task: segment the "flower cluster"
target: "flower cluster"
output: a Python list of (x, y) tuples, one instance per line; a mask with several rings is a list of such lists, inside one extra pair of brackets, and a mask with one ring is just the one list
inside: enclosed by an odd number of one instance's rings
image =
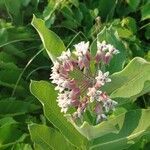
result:
[(61, 54), (61, 56), (57, 58), (57, 60), (52, 68), (52, 73), (50, 79), (52, 79), (52, 83), (57, 85), (55, 89), (59, 91), (57, 101), (62, 113), (70, 114), (74, 120), (79, 119), (83, 120), (83, 116), (86, 111), (90, 112), (91, 114), (96, 116), (96, 123), (106, 119), (108, 114), (115, 109), (117, 102), (110, 99), (106, 92), (101, 90), (101, 87), (112, 80), (109, 77), (109, 72), (102, 72), (101, 66), (107, 65), (109, 63), (113, 56), (119, 53), (119, 51), (111, 45), (106, 43), (105, 41), (101, 42), (103, 43), (97, 42), (97, 52), (95, 56), (92, 55), (89, 50), (89, 42), (82, 41), (74, 46), (75, 50), (71, 53), (69, 49)]

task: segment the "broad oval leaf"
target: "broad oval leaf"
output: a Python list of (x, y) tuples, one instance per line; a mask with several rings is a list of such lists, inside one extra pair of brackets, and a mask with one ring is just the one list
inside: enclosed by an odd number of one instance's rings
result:
[(112, 82), (106, 85), (105, 89), (104, 90), (111, 94), (111, 98), (119, 98), (117, 97), (124, 98), (129, 98), (133, 97), (136, 98), (136, 97), (141, 95), (142, 94), (146, 94), (144, 93), (150, 91), (150, 63), (139, 57), (136, 57), (121, 71), (113, 74), (111, 77)]
[(120, 150), (128, 148), (132, 145), (136, 143), (143, 135), (148, 134), (149, 134), (149, 131), (150, 123), (148, 118), (150, 118), (150, 109), (144, 110), (145, 109), (141, 110), (140, 109), (138, 110), (130, 111), (126, 113), (124, 118), (122, 121), (122, 125), (121, 129), (118, 134), (112, 133), (108, 134), (102, 137), (90, 141), (91, 145), (90, 150), (114, 150), (118, 149)]
[(37, 18), (34, 16), (33, 15), (32, 23), (31, 23), (34, 28), (36, 29), (39, 34), (45, 48), (48, 55), (53, 62), (56, 61), (56, 57), (60, 56), (63, 50), (64, 51), (66, 50), (65, 46), (63, 42), (58, 35), (57, 35), (52, 31), (48, 29), (45, 25), (44, 21), (41, 19)]
[(48, 150), (52, 149), (57, 150), (69, 150), (71, 149), (72, 150), (76, 148), (74, 147), (68, 143), (61, 133), (55, 129), (45, 126), (46, 125), (31, 124), (30, 126), (29, 124), (29, 129), (32, 140), (34, 143), (34, 148), (37, 150)]
[(86, 142), (86, 138), (85, 138), (75, 129), (71, 123), (67, 121), (67, 120), (60, 111), (60, 109), (58, 106), (56, 101), (57, 95), (56, 90), (55, 92), (53, 85), (45, 81), (32, 81), (30, 85), (30, 90), (33, 95), (42, 103), (44, 109), (44, 113), (47, 118), (54, 126), (58, 128), (63, 135), (74, 145), (77, 147), (81, 147), (86, 144), (83, 142)]
[(89, 124), (88, 122), (84, 122), (81, 126), (77, 126), (74, 122), (70, 120), (71, 122), (78, 131), (89, 140), (91, 140), (105, 135), (109, 133), (118, 133), (119, 131), (119, 127), (118, 129), (119, 124), (119, 120), (120, 121), (125, 118), (122, 116), (120, 116), (120, 117), (112, 119), (108, 120), (110, 121), (105, 121), (99, 124), (94, 126)]

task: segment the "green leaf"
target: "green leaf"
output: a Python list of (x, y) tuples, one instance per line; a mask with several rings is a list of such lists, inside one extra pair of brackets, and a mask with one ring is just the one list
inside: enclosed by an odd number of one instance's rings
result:
[(11, 62), (9, 63), (13, 62), (16, 63), (16, 59), (12, 56), (8, 54), (7, 53), (2, 51), (1, 53), (0, 51), (0, 59), (1, 63), (4, 62), (2, 63), (7, 62), (5, 63)]
[(149, 19), (150, 17), (150, 3), (148, 3), (144, 5), (141, 9), (141, 13), (142, 17), (141, 20)]
[(8, 70), (10, 69), (19, 70), (18, 66), (14, 63), (10, 62), (6, 63), (2, 61), (0, 61), (0, 69), (7, 69), (5, 70), (9, 69)]
[(150, 26), (149, 24), (146, 28), (145, 35), (146, 39), (149, 40), (150, 40)]
[(13, 2), (13, 6), (12, 4), (12, 0), (5, 0), (6, 7), (9, 14), (12, 19), (12, 20), (15, 24), (20, 25), (23, 23), (23, 19), (22, 15), (23, 15), (21, 11), (21, 5), (22, 1), (20, 0), (14, 0)]
[(18, 142), (22, 142), (25, 138), (27, 135), (22, 133), (22, 131), (18, 129), (19, 125), (17, 124), (7, 124), (5, 125), (0, 127), (0, 149), (5, 148)]
[(51, 0), (48, 2), (48, 4), (44, 10), (43, 12), (43, 16), (45, 21), (45, 25), (48, 27), (49, 27), (54, 23), (55, 19), (55, 13), (58, 8), (59, 12), (63, 4), (63, 1)]
[[(13, 89), (15, 88), (15, 84), (11, 83), (12, 84), (8, 83), (4, 82), (5, 81), (0, 81), (0, 85), (8, 88)], [(18, 85), (16, 89), (18, 92), (23, 92), (24, 88), (22, 86)]]
[(61, 10), (64, 17), (65, 18), (63, 22), (62, 21), (62, 26), (66, 26), (65, 27), (74, 29), (79, 27), (81, 24), (82, 19), (83, 21), (83, 15), (79, 7), (75, 7), (74, 10), (70, 9), (70, 7), (66, 6), (67, 7), (63, 7), (62, 10)]
[(4, 99), (6, 100), (0, 100), (0, 116), (12, 116), (21, 115), (27, 113), (32, 112), (39, 109), (40, 107), (40, 106), (33, 104), (32, 104), (28, 102), (21, 101), (12, 99), (13, 100), (9, 99)]
[(11, 150), (33, 150), (31, 146), (32, 145), (22, 143), (18, 143), (16, 144), (15, 144)]
[(129, 30), (125, 28), (117, 28), (117, 31), (120, 38), (126, 38), (127, 39), (132, 37), (133, 35), (133, 33)]
[(72, 150), (76, 148), (74, 147), (68, 143), (61, 133), (55, 129), (45, 126), (46, 125), (31, 124), (30, 126), (29, 124), (29, 129), (32, 140), (34, 142), (34, 146), (36, 150), (48, 150), (52, 149), (57, 150), (69, 150), (71, 149)]
[[(21, 69), (16, 69), (16, 70), (13, 68), (9, 69), (5, 68), (5, 70), (1, 70), (0, 73), (0, 85), (3, 86), (10, 88), (14, 88), (17, 80), (21, 72)], [(25, 89), (25, 83), (22, 79), (20, 83), (17, 87), (17, 90), (21, 92)], [(23, 83), (24, 83), (24, 87), (20, 84)]]
[(108, 18), (106, 19), (112, 19), (112, 18), (114, 14), (114, 9), (116, 5), (116, 1), (114, 0), (109, 1), (111, 0), (100, 0), (98, 5), (100, 13), (100, 16), (104, 19)]
[(44, 21), (41, 19), (39, 19), (34, 16), (33, 15), (32, 25), (37, 31), (39, 34), (45, 48), (47, 53), (53, 62), (56, 60), (56, 57), (60, 56), (63, 50), (64, 52), (65, 50), (66, 49), (62, 40), (52, 31), (48, 29), (45, 25)]
[(135, 57), (122, 71), (112, 74), (114, 75), (111, 75), (112, 82), (107, 84), (104, 90), (110, 94), (111, 94), (111, 98), (116, 98), (118, 97), (123, 98), (127, 98), (136, 97), (142, 94), (146, 94), (142, 92), (145, 91), (147, 92), (150, 91), (150, 82), (147, 81), (150, 81), (150, 63), (139, 57)]
[(150, 149), (150, 142), (149, 144), (150, 140), (150, 131), (148, 132), (146, 133), (148, 134), (143, 135), (141, 139), (136, 143), (134, 145), (130, 146), (128, 150), (137, 150), (141, 149), (142, 150), (146, 150)]
[(0, 48), (9, 44), (18, 42), (23, 41), (31, 41), (35, 40), (35, 35), (34, 37), (33, 33), (31, 33), (28, 31), (29, 29), (22, 27), (14, 28), (16, 27), (12, 26), (8, 28), (1, 28), (0, 31)]
[(12, 44), (10, 44), (8, 45), (3, 47), (3, 50), (7, 53), (14, 56), (18, 57), (22, 59), (25, 59), (27, 57), (25, 53), (24, 53), (22, 49), (21, 51), (21, 49), (18, 45), (16, 46)]
[(140, 2), (140, 0), (126, 0), (130, 7), (135, 11), (137, 8)]
[(8, 124), (17, 124), (17, 122), (11, 117), (5, 117), (1, 119), (0, 120), (0, 126), (2, 126)]
[(33, 95), (42, 103), (44, 109), (44, 113), (47, 118), (54, 126), (60, 130), (60, 131), (71, 143), (77, 147), (82, 147), (84, 143), (86, 140), (73, 126), (70, 122), (67, 121), (67, 120), (60, 111), (60, 109), (57, 104), (56, 99), (57, 99), (57, 95), (56, 91), (55, 91), (53, 86), (49, 83), (45, 81), (32, 81), (30, 85), (30, 90)]
[[(91, 145), (90, 150), (106, 150), (104, 149), (111, 150), (119, 149), (120, 150), (125, 149), (139, 141), (142, 136), (149, 133), (148, 130), (149, 126), (150, 128), (150, 123), (148, 118), (150, 117), (150, 109), (146, 110), (138, 110), (130, 111), (124, 114), (123, 116), (124, 116), (122, 120), (118, 121), (121, 125), (122, 122), (122, 126), (120, 131), (118, 134), (112, 133), (106, 135), (102, 137), (95, 139), (92, 141), (90, 141)], [(116, 119), (117, 121), (117, 118)]]
[(137, 27), (136, 20), (134, 18), (130, 17), (128, 17), (124, 18), (121, 22), (121, 25), (126, 28), (129, 29), (134, 35), (137, 31)]
[(91, 140), (105, 135), (109, 133), (118, 133), (119, 131), (118, 125), (120, 120), (121, 120), (125, 117), (121, 116), (120, 117), (117, 121), (114, 117), (114, 119), (111, 119), (107, 121), (102, 122), (99, 124), (94, 126), (89, 124), (88, 122), (84, 122), (81, 126), (77, 126), (73, 121), (71, 121), (75, 128), (84, 136), (89, 140)]

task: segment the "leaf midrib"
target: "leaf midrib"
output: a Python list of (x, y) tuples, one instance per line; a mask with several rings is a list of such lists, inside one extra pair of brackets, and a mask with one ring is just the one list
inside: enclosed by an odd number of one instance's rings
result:
[(90, 146), (90, 150), (92, 150), (94, 148), (105, 145), (110, 144), (116, 142), (118, 142), (127, 138), (127, 139), (130, 138), (134, 137), (134, 136), (142, 133), (146, 131), (147, 130), (144, 130), (140, 131), (134, 134), (132, 134), (126, 137), (124, 137), (110, 141), (100, 144), (95, 145), (91, 147)]

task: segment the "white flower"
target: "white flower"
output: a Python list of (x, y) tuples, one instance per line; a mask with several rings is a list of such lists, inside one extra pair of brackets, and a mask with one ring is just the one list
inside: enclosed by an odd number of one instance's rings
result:
[(115, 49), (114, 50), (112, 53), (115, 55), (119, 54), (120, 53), (119, 50)]
[(114, 46), (110, 44), (106, 44), (106, 41), (102, 41), (102, 42), (101, 44), (98, 40), (97, 43), (97, 50), (98, 48), (97, 53), (103, 52), (107, 52), (105, 51), (112, 53), (110, 54), (115, 54), (115, 55), (121, 52), (118, 51), (120, 50), (117, 50)]
[(111, 82), (111, 79), (109, 77), (108, 79), (109, 73), (108, 71), (104, 73), (103, 76), (104, 79), (106, 83), (109, 82)]
[(57, 83), (57, 80), (59, 80), (60, 76), (58, 72), (59, 68), (60, 68), (60, 64), (56, 61), (54, 64), (54, 66), (52, 68), (52, 74), (50, 75), (50, 79), (54, 80), (51, 82), (53, 83)]
[(83, 41), (79, 43), (74, 45), (76, 51), (74, 53), (76, 56), (81, 57), (85, 55), (86, 55), (87, 51), (88, 53), (89, 46), (89, 42), (86, 43)]
[(104, 107), (106, 112), (110, 112), (108, 111), (113, 110), (114, 112), (115, 108), (115, 107), (118, 103), (117, 102), (112, 100), (109, 98), (104, 102), (103, 108)]
[(83, 67), (89, 67), (90, 58), (90, 54), (88, 50), (89, 48), (89, 42), (86, 43), (83, 41), (78, 44), (74, 45), (76, 51), (72, 52), (78, 57), (78, 64), (81, 70)]
[(96, 89), (95, 87), (91, 87), (93, 88), (88, 88), (88, 93), (87, 94), (88, 96), (92, 96), (95, 95)]
[(67, 51), (63, 51), (60, 57), (58, 57), (58, 60), (63, 62), (64, 61), (68, 60), (71, 56), (71, 53), (69, 49)]
[(106, 41), (102, 41), (102, 42), (101, 44), (98, 40), (97, 43), (97, 48), (98, 52), (103, 51), (105, 52), (107, 49)]
[(58, 90), (59, 92), (63, 92), (67, 86), (68, 85), (68, 81), (61, 77), (62, 78), (59, 78), (53, 81), (53, 83), (57, 84), (57, 87), (56, 85), (55, 90)]
[(98, 72), (98, 76), (95, 78), (98, 84), (104, 85), (105, 83), (110, 82), (112, 81), (110, 80), (112, 79), (108, 78), (109, 74), (109, 72), (105, 72), (104, 75), (100, 69)]
[(50, 80), (51, 79), (55, 80), (56, 79), (60, 76), (57, 72), (53, 72), (50, 76)]
[(101, 122), (102, 121), (107, 119), (107, 116), (104, 114), (99, 114), (98, 116), (97, 114), (96, 122), (97, 124)]
[(53, 72), (50, 76), (50, 80), (51, 79), (53, 80), (51, 82), (55, 84), (57, 84), (59, 82), (60, 76), (58, 73)]
[(108, 51), (111, 53), (114, 49), (114, 46), (110, 44), (108, 44), (107, 47), (108, 47)]
[(52, 72), (57, 72), (60, 66), (59, 62), (57, 61), (53, 64), (55, 65), (51, 68), (52, 70)]
[(69, 91), (65, 91), (65, 92), (60, 94), (60, 92), (57, 99), (58, 105), (60, 108), (61, 106), (61, 112), (62, 112), (66, 113), (68, 109), (71, 104), (70, 92)]
[(59, 85), (55, 87), (55, 90), (58, 90), (60, 93), (64, 91), (64, 87), (63, 87)]
[(107, 45), (109, 53), (116, 55), (116, 54), (120, 53), (119, 50), (116, 49), (113, 45), (109, 44)]
[(95, 101), (93, 100), (100, 101), (100, 96), (102, 93), (102, 91), (98, 90), (97, 90), (93, 87), (94, 88), (89, 88), (88, 91), (87, 95), (90, 97), (90, 102), (91, 102)]

